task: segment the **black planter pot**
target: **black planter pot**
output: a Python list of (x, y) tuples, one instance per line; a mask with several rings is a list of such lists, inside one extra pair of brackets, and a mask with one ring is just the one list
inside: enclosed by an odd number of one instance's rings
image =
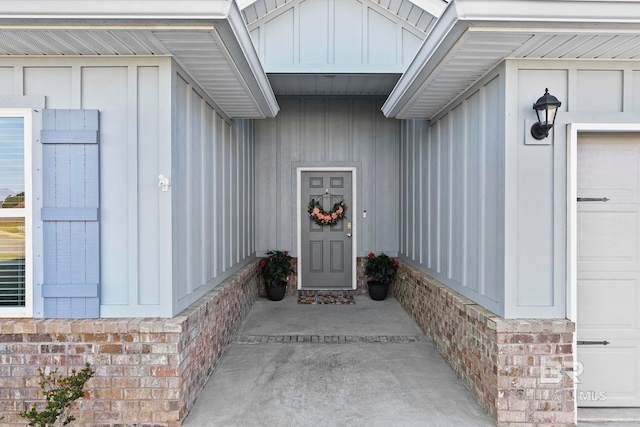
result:
[(389, 284), (377, 281), (368, 281), (368, 288), (369, 294), (372, 300), (380, 301), (386, 298), (388, 292), (388, 288)]
[(283, 299), (285, 295), (286, 291), (287, 282), (282, 281), (277, 285), (266, 286), (266, 292), (269, 299), (273, 301), (279, 301)]

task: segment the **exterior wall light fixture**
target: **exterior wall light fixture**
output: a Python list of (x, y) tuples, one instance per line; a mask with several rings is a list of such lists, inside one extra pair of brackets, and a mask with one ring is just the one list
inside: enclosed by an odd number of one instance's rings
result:
[(537, 100), (535, 104), (533, 104), (533, 108), (536, 112), (538, 121), (531, 126), (531, 135), (537, 140), (541, 140), (549, 136), (549, 131), (554, 125), (557, 111), (561, 104), (555, 96), (549, 94), (548, 89), (545, 89), (545, 94)]

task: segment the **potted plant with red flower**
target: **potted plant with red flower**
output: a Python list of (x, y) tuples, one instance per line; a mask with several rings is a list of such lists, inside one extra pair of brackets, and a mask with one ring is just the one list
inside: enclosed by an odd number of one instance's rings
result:
[(267, 294), (270, 300), (277, 301), (282, 300), (286, 292), (287, 277), (294, 272), (292, 264), (293, 258), (289, 255), (289, 251), (279, 251), (271, 250), (266, 253), (267, 257), (260, 260), (259, 264), (261, 268), (261, 273), (265, 283)]
[(364, 274), (370, 278), (368, 282), (369, 295), (374, 300), (384, 300), (387, 296), (389, 284), (395, 279), (399, 265), (398, 261), (393, 259), (387, 255), (383, 253), (377, 256), (372, 252), (368, 254), (368, 255), (365, 265)]

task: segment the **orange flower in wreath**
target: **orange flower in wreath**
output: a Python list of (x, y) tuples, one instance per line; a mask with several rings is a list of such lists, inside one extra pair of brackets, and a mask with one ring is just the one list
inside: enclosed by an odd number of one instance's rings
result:
[(309, 203), (307, 211), (311, 219), (319, 225), (324, 226), (328, 225), (333, 226), (337, 224), (340, 220), (344, 219), (347, 208), (344, 201), (340, 201), (334, 204), (331, 210), (327, 211), (324, 211), (319, 200), (313, 199)]

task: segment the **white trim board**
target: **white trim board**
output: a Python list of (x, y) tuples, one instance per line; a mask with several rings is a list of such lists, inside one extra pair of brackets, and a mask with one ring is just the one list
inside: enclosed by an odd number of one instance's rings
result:
[[(352, 242), (352, 289), (357, 290), (357, 232), (358, 228), (356, 211), (357, 213), (357, 167), (303, 167), (296, 167), (296, 195), (297, 201), (296, 226), (297, 234), (296, 241), (298, 261), (298, 265), (300, 265), (300, 259), (302, 251), (302, 198), (301, 196), (302, 172), (316, 171), (325, 172), (351, 172), (352, 176), (352, 196), (353, 200), (350, 202), (351, 206), (350, 208), (354, 214), (352, 220)], [(297, 268), (297, 289), (302, 291), (302, 273), (300, 268)]]

